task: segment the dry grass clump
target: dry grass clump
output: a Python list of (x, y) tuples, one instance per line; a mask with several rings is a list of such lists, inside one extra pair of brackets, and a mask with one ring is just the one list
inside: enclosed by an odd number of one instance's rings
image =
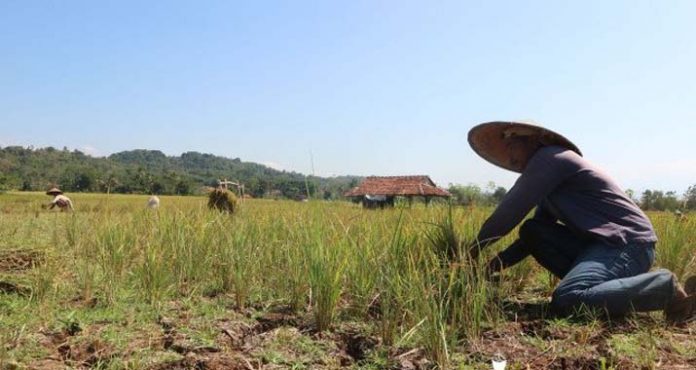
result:
[(226, 189), (219, 187), (209, 193), (208, 198), (208, 208), (218, 210), (222, 212), (234, 213), (237, 203), (237, 198), (233, 193)]

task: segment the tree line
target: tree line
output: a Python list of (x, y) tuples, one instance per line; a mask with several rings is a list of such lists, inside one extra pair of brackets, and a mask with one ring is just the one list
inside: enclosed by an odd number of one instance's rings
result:
[(453, 195), (451, 200), (454, 204), (466, 206), (493, 206), (498, 204), (503, 198), (507, 192), (506, 188), (497, 185), (493, 182), (489, 182), (485, 188), (483, 188), (475, 184), (462, 185), (460, 184), (449, 184), (447, 190)]
[(179, 156), (168, 156), (157, 150), (133, 150), (116, 153), (106, 157), (92, 157), (78, 150), (58, 149), (51, 147), (41, 148), (11, 146), (0, 148), (0, 190), (44, 191), (51, 186), (59, 186), (64, 192), (102, 192), (109, 193), (183, 195), (202, 193), (208, 188), (217, 186), (217, 181), (224, 178), (244, 184), (246, 193), (254, 197), (265, 197), (299, 199), (307, 197), (330, 199), (336, 198), (359, 182), (360, 178), (351, 176), (325, 178), (316, 176), (306, 176), (300, 173), (277, 170), (260, 164), (195, 152), (186, 152)]
[[(696, 210), (696, 185), (691, 185), (684, 194), (679, 195), (674, 191), (646, 190), (638, 197), (635, 192), (629, 189), (625, 192), (632, 200), (644, 210), (667, 211), (687, 211)], [(462, 185), (458, 184), (450, 184), (447, 190), (452, 194), (452, 200), (455, 204), (467, 206), (473, 205), (486, 206), (495, 206), (502, 200), (507, 191), (504, 187), (498, 186), (494, 182), (489, 182), (485, 189), (475, 184)]]
[(641, 194), (640, 199), (634, 199), (644, 210), (671, 211), (675, 211), (696, 210), (696, 185), (691, 185), (681, 196), (673, 191), (664, 192), (659, 190), (646, 190)]
[[(245, 187), (245, 193), (255, 197), (301, 199), (308, 197), (328, 200), (341, 198), (343, 193), (358, 184), (362, 178), (356, 176), (322, 177), (277, 170), (260, 164), (195, 152), (187, 152), (177, 156), (168, 156), (157, 150), (135, 150), (119, 152), (106, 157), (92, 157), (78, 150), (58, 149), (51, 147), (41, 148), (9, 146), (0, 149), (0, 190), (45, 191), (48, 187), (56, 185), (66, 192), (89, 192), (182, 195), (202, 193), (207, 188), (217, 186), (217, 180), (225, 178), (243, 183)], [(639, 196), (629, 189), (625, 193), (644, 210), (696, 210), (696, 185), (692, 185), (685, 193), (680, 195), (673, 191), (646, 190)], [(452, 195), (452, 202), (461, 205), (495, 206), (507, 194), (505, 188), (490, 182), (484, 188), (474, 184), (449, 184), (447, 189)]]

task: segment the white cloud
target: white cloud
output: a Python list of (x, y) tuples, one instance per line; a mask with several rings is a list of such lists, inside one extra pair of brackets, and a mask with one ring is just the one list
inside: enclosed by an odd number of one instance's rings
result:
[(276, 162), (272, 162), (270, 161), (268, 162), (258, 162), (263, 165), (264, 165), (273, 169), (279, 170), (281, 171), (286, 170), (283, 166)]
[(80, 150), (86, 154), (91, 156), (94, 157), (103, 156), (103, 155), (100, 150), (94, 147), (89, 145), (85, 145), (80, 148)]

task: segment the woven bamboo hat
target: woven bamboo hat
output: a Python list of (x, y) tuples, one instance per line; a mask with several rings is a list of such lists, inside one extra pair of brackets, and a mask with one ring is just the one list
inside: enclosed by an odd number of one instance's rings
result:
[(582, 156), (581, 152), (576, 145), (562, 135), (548, 129), (528, 123), (522, 122), (493, 121), (480, 124), (472, 128), (468, 134), (468, 141), (473, 150), (480, 156), (489, 162), (497, 166), (516, 172), (522, 172), (522, 168), (515, 167), (512, 163), (517, 162), (521, 162), (526, 163), (529, 158), (514, 158), (519, 161), (511, 161), (513, 154), (508, 145), (508, 140), (517, 137), (527, 137), (528, 140), (537, 141), (540, 146), (549, 146), (554, 145), (564, 147), (577, 153)]
[(46, 194), (49, 195), (56, 195), (63, 194), (63, 192), (59, 189), (57, 187), (53, 187), (47, 191)]

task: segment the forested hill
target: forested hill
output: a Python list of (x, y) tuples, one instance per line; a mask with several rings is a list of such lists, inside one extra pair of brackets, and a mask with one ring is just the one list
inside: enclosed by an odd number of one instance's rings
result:
[(77, 150), (57, 149), (50, 147), (37, 149), (12, 146), (0, 148), (0, 189), (8, 189), (42, 191), (55, 184), (66, 192), (103, 192), (157, 194), (192, 194), (200, 192), (206, 186), (215, 186), (218, 179), (225, 178), (243, 183), (247, 193), (255, 197), (272, 197), (301, 198), (309, 192), (312, 197), (323, 198), (335, 198), (358, 182), (359, 178), (351, 176), (324, 178), (277, 170), (260, 164), (195, 152), (187, 152), (179, 156), (168, 156), (157, 150), (133, 150), (116, 153), (106, 157), (92, 157)]

